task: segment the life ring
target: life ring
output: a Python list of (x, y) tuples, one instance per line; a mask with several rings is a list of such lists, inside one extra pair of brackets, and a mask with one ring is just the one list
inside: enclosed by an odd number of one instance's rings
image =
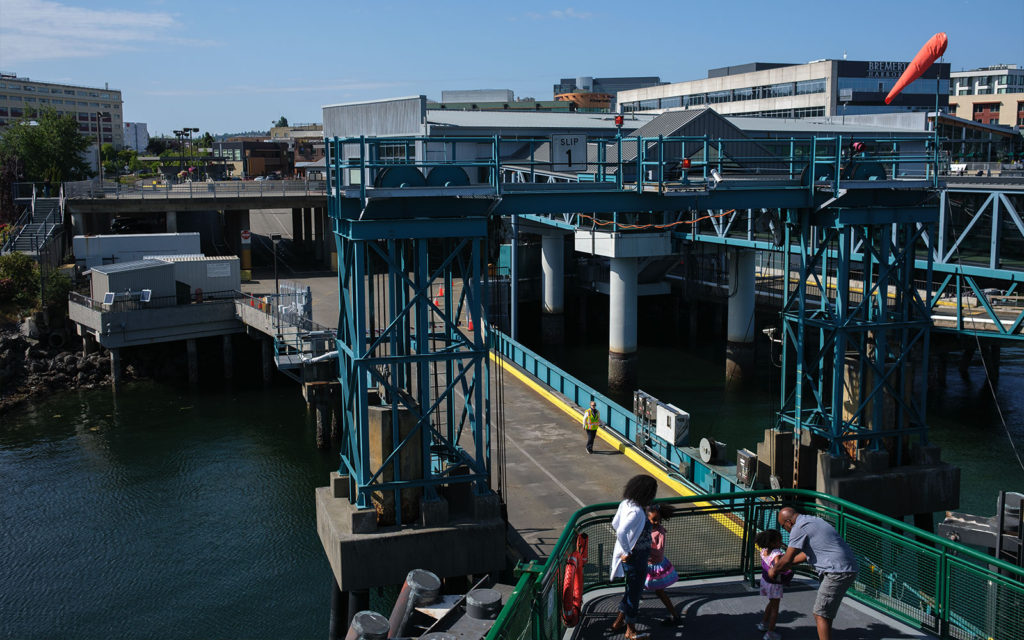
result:
[(580, 622), (584, 581), (584, 569), (588, 556), (588, 537), (586, 533), (579, 533), (576, 538), (575, 549), (568, 557), (564, 571), (561, 598), (561, 617), (564, 624), (570, 628), (576, 626)]

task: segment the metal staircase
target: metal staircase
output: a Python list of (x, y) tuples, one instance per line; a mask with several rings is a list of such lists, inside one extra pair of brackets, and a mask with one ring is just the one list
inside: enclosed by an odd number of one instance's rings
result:
[(20, 228), (3, 247), (3, 253), (16, 251), (35, 256), (39, 253), (60, 226), (62, 219), (61, 203), (60, 198), (33, 198), (31, 206), (15, 225)]

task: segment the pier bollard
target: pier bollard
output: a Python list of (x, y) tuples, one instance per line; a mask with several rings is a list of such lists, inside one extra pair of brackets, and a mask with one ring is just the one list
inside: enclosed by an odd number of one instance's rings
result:
[(371, 611), (359, 611), (353, 618), (352, 623), (344, 640), (387, 640), (390, 627), (388, 620), (378, 613)]
[(407, 636), (408, 627), (415, 608), (436, 602), (440, 593), (441, 583), (440, 579), (430, 571), (420, 569), (416, 569), (409, 572), (396, 601), (389, 622), (390, 628), (394, 630), (393, 637), (403, 637)]

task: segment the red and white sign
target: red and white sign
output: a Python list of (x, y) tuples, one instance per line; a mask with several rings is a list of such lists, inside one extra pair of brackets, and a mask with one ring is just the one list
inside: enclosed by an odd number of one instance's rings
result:
[(251, 241), (251, 234), (250, 230), (241, 230), (241, 239), (244, 244), (249, 244)]

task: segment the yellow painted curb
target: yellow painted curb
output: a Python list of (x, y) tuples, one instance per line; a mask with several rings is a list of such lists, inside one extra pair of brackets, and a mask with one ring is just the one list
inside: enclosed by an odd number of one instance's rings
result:
[[(697, 494), (682, 483), (672, 478), (663, 470), (652, 463), (639, 453), (602, 428), (598, 428), (598, 435), (606, 442), (654, 477), (661, 481), (682, 496), (693, 496)], [(583, 412), (576, 409), (531, 379), (513, 364), (491, 351), (490, 356), (492, 360), (551, 403), (582, 424)], [(743, 533), (742, 525), (735, 518), (725, 514), (710, 514), (717, 521), (738, 537), (742, 537)], [(704, 507), (711, 506), (709, 502), (697, 502), (696, 505)]]

